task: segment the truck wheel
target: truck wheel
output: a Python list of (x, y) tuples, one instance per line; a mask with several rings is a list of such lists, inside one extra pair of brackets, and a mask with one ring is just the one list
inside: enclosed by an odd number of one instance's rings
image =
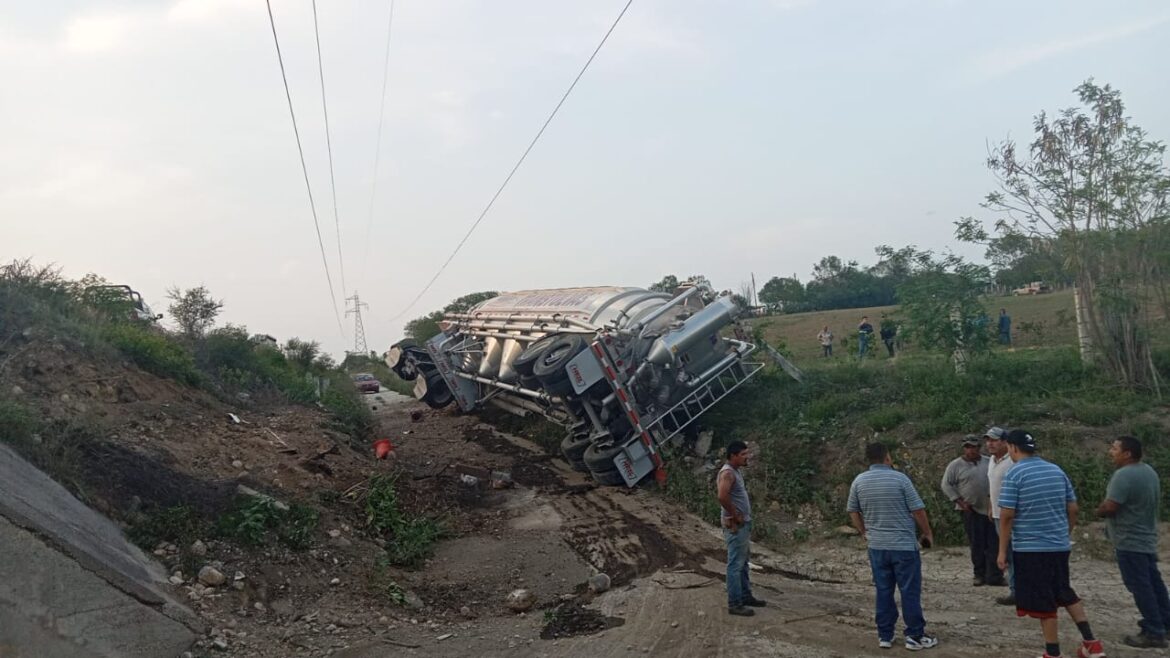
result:
[(565, 369), (571, 360), (588, 347), (586, 341), (582, 336), (575, 334), (567, 334), (560, 337), (548, 345), (537, 360), (533, 368), (532, 374), (538, 378), (546, 391), (554, 395), (567, 395), (573, 392), (572, 384)]
[(438, 409), (447, 406), (453, 399), (453, 395), (440, 375), (436, 372), (416, 381), (414, 391), (416, 398), (425, 403), (432, 408)]
[(591, 472), (591, 475), (597, 483), (606, 486), (624, 486), (626, 482), (618, 470), (614, 469), (609, 471), (595, 472)]
[(613, 460), (622, 450), (622, 446), (610, 440), (606, 440), (590, 444), (583, 454), (583, 460), (591, 471), (595, 473), (616, 470)]
[(406, 359), (407, 349), (416, 347), (415, 341), (408, 339), (404, 339), (391, 347), (387, 352), (384, 361), (389, 368), (400, 378), (406, 381), (412, 381), (417, 377), (418, 373), (417, 369)]
[(513, 369), (523, 378), (533, 376), (533, 368), (545, 349), (561, 335), (557, 334), (549, 334), (529, 344), (514, 360), (512, 364)]
[(569, 434), (563, 440), (560, 446), (562, 454), (568, 462), (583, 462), (583, 456), (591, 442), (588, 434), (581, 435), (573, 434)]

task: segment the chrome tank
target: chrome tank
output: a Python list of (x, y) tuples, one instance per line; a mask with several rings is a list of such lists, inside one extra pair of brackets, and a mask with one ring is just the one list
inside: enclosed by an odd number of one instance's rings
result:
[[(483, 302), (466, 312), (447, 315), (448, 332), (461, 332), (480, 347), (465, 354), (460, 369), (487, 378), (493, 378), (506, 382), (516, 382), (518, 377), (511, 364), (530, 342), (550, 333), (579, 333), (592, 334), (604, 327), (619, 330), (636, 327), (643, 332), (662, 333), (679, 318), (700, 312), (703, 306), (697, 295), (665, 313), (655, 316), (656, 312), (672, 299), (673, 295), (632, 287), (588, 287), (507, 292)], [(643, 318), (653, 318), (646, 328), (637, 325)]]

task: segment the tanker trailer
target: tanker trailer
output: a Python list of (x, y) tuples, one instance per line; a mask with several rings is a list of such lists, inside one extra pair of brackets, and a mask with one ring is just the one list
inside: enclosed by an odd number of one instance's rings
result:
[(567, 428), (560, 452), (576, 470), (589, 472), (599, 484), (633, 486), (653, 471), (659, 479), (665, 476), (661, 453), (666, 444), (677, 444), (699, 416), (761, 370), (763, 365), (745, 360), (756, 348), (744, 339), (720, 336), (720, 331), (734, 324), (740, 311), (729, 296), (715, 296), (707, 286), (685, 284), (674, 295), (629, 287), (602, 287), (535, 290), (505, 293), (483, 302), (464, 313), (448, 314), (441, 323), (442, 331), (422, 345), (404, 339), (385, 353), (385, 363), (403, 379), (415, 382), (414, 396), (436, 409), (456, 402), (465, 412), (490, 404), (519, 415), (539, 414)]

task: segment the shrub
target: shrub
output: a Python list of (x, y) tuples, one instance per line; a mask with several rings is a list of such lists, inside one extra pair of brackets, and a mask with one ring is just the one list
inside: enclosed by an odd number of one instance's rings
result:
[(11, 444), (22, 444), (30, 441), (38, 428), (38, 424), (29, 410), (24, 406), (12, 401), (0, 400), (0, 442)]
[(103, 332), (104, 337), (138, 366), (147, 371), (160, 376), (170, 378), (194, 386), (200, 385), (203, 381), (203, 375), (196, 369), (194, 360), (190, 352), (174, 340), (162, 333), (126, 323), (108, 325)]
[(891, 430), (897, 427), (903, 423), (905, 419), (905, 414), (903, 410), (897, 407), (887, 407), (870, 413), (866, 418), (865, 422), (874, 432), (882, 432)]
[(341, 373), (336, 373), (330, 380), (330, 386), (321, 397), (321, 402), (332, 415), (332, 423), (336, 429), (347, 434), (353, 439), (355, 446), (364, 449), (376, 432), (377, 424), (370, 409), (353, 386), (348, 377)]
[(395, 487), (396, 479), (392, 476), (382, 475), (371, 478), (366, 500), (366, 526), (373, 534), (387, 537), (386, 553), (387, 559), (393, 565), (415, 567), (432, 554), (434, 545), (445, 533), (443, 527), (433, 519), (422, 517), (408, 518), (400, 511)]
[(262, 545), (273, 536), (281, 543), (295, 550), (301, 550), (309, 547), (318, 524), (319, 512), (311, 507), (295, 503), (284, 509), (268, 496), (251, 496), (238, 499), (233, 509), (219, 518), (216, 524), (216, 529), (219, 535), (246, 545)]

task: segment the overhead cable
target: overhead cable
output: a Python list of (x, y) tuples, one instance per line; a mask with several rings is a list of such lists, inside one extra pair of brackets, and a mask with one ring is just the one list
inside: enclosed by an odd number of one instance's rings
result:
[(371, 188), (367, 225), (365, 235), (365, 244), (362, 265), (361, 277), (364, 282), (366, 274), (370, 250), (370, 239), (373, 220), (378, 178), (386, 99), (386, 93), (388, 85), (388, 75), (394, 15), (394, 0), (390, 0), (389, 7), (389, 17), (387, 27), (380, 105)]
[(318, 22), (316, 0), (312, 0), (313, 24), (316, 43), (322, 104), (324, 120), (331, 188), (333, 211), (335, 222), (339, 268), (343, 294), (347, 292), (343, 254), (338, 211), (333, 158), (331, 144), (331, 133), (326, 98), (326, 94)]

